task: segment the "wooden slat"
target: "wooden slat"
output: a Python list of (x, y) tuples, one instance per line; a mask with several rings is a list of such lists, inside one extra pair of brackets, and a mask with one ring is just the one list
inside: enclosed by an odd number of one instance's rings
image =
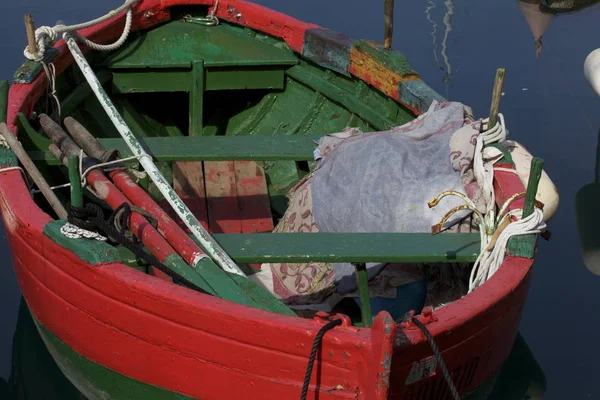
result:
[(271, 232), (274, 228), (266, 179), (263, 169), (254, 162), (248, 161), (234, 161), (238, 203), (241, 220), (241, 233)]
[(204, 162), (206, 192), (208, 212), (209, 229), (211, 233), (241, 233), (241, 216), (239, 211), (237, 187), (235, 177), (235, 168), (233, 162), (226, 161)]
[[(274, 229), (274, 225), (271, 210), (268, 190), (265, 173), (261, 167), (254, 162), (250, 161), (234, 161), (238, 198), (238, 204), (240, 212), (242, 233), (247, 233), (270, 232)], [(262, 264), (251, 264), (251, 267), (260, 270)]]
[[(173, 162), (173, 186), (175, 191), (181, 198), (188, 207), (192, 213), (201, 223), (205, 229), (208, 229), (208, 218), (206, 200), (206, 196), (204, 184), (204, 177), (203, 166), (201, 162)], [(173, 210), (172, 216), (187, 232), (189, 230)], [(162, 207), (172, 211), (169, 207)]]
[[(158, 161), (233, 161), (237, 160), (260, 161), (276, 160), (307, 161), (314, 160), (315, 142), (320, 136), (309, 137), (305, 136), (193, 136), (171, 137), (154, 137), (138, 138), (148, 152)], [(132, 156), (131, 152), (122, 139), (98, 139), (106, 149), (118, 149), (123, 157)], [(58, 160), (49, 152), (32, 151), (28, 153), (33, 160), (45, 160), (52, 164), (58, 164)]]
[(298, 263), (311, 261), (318, 262), (405, 262), (410, 263), (433, 262), (474, 262), (480, 250), (480, 236), (476, 233), (450, 234), (433, 235), (426, 233), (259, 233), (255, 234), (244, 234), (214, 235), (219, 243), (237, 263), (283, 262)]

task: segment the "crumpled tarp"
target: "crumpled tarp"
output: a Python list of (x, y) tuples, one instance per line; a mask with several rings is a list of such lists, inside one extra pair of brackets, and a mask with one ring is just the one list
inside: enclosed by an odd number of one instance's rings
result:
[[(314, 173), (312, 184), (312, 195), (314, 206), (314, 219), (321, 232), (431, 232), (431, 226), (439, 222), (450, 209), (463, 203), (457, 197), (445, 197), (436, 208), (429, 209), (427, 202), (446, 190), (465, 191), (460, 176), (449, 161), (451, 135), (463, 126), (465, 118), (464, 106), (458, 102), (444, 103), (434, 102), (426, 113), (412, 122), (388, 131), (363, 134), (353, 131), (323, 137), (319, 143), (318, 154), (324, 155)], [(356, 289), (355, 269), (350, 263), (334, 264), (335, 278), (338, 292), (342, 294)], [(369, 278), (378, 273), (385, 264), (367, 264)], [(467, 214), (463, 212), (456, 214), (450, 225)]]
[[(323, 137), (315, 151), (315, 157), (318, 161), (315, 171), (297, 184), (288, 195), (289, 207), (273, 232), (427, 232), (452, 208), (462, 203), (457, 197), (446, 197), (432, 210), (426, 203), (447, 189), (465, 192), (465, 186), (473, 184), (473, 177), (468, 167), (471, 163), (477, 130), (470, 114), (470, 109), (457, 102), (434, 102), (428, 111), (410, 123), (381, 132), (365, 133), (352, 129)], [(355, 271), (351, 264), (312, 263), (266, 263), (251, 279), (261, 284), (292, 308), (329, 310), (344, 297), (357, 297)], [(371, 297), (395, 297), (397, 287), (423, 279), (422, 266), (414, 264), (380, 264), (368, 263), (369, 289)], [(452, 231), (473, 231), (471, 218), (464, 218), (467, 213), (458, 213), (446, 226), (454, 225)], [(444, 264), (435, 270), (445, 276), (456, 274), (454, 265)], [(467, 191), (477, 192), (476, 186)]]

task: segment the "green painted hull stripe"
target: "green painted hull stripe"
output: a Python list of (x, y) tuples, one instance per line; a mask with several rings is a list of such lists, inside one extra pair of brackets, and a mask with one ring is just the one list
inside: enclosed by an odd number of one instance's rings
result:
[(164, 399), (173, 400), (191, 399), (192, 398), (132, 379), (100, 365), (82, 356), (74, 351), (51, 332), (32, 316), (38, 330), (46, 346), (61, 370), (80, 392), (90, 399), (131, 399), (160, 400)]

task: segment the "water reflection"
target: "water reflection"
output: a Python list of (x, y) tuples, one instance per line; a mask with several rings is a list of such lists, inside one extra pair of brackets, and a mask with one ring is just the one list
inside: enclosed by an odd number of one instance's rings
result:
[(13, 338), (12, 361), (10, 377), (6, 381), (0, 377), (0, 399), (11, 400), (85, 400), (61, 372), (46, 348), (36, 328), (29, 311), (23, 298), (21, 298), (16, 329)]
[(442, 22), (444, 26), (444, 31), (440, 46), (441, 46), (440, 53), (445, 66), (441, 66), (437, 52), (437, 24), (432, 14), (437, 5), (434, 0), (427, 0), (427, 6), (425, 10), (425, 14), (432, 27), (431, 36), (432, 36), (433, 54), (437, 67), (444, 72), (443, 82), (445, 83), (447, 90), (447, 85), (451, 82), (452, 68), (448, 54), (448, 41), (450, 34), (453, 30), (452, 23), (452, 17), (454, 14), (455, 6), (453, 0), (446, 0), (442, 3), (445, 9), (442, 19)]
[(600, 2), (600, 0), (517, 0), (517, 3), (522, 13), (525, 18), (534, 38), (534, 42), (536, 49), (536, 57), (540, 57), (542, 49), (542, 37), (549, 27), (550, 24), (557, 14), (577, 12)]

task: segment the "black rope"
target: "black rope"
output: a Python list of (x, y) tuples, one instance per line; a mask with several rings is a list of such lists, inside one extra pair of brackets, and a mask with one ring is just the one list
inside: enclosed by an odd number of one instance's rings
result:
[(443, 376), (450, 390), (454, 400), (461, 400), (461, 398), (456, 387), (453, 382), (450, 374), (444, 362), (440, 351), (433, 337), (425, 325), (419, 320), (415, 317), (413, 317), (412, 320), (415, 324), (423, 333), (427, 339), (432, 349), (437, 362), (439, 366)]
[[(102, 208), (94, 203), (88, 203), (83, 207), (76, 207), (69, 203), (67, 208), (68, 212), (68, 222), (85, 230), (95, 231), (99, 231), (116, 242), (122, 245), (131, 251), (137, 258), (146, 262), (172, 278), (175, 282), (205, 294), (210, 294), (163, 264), (151, 254), (145, 251), (143, 246), (140, 242), (128, 237), (126, 229), (128, 220), (131, 214), (131, 207), (128, 202), (120, 205), (106, 221), (104, 215)], [(119, 229), (114, 225), (115, 218), (120, 216), (122, 222)]]
[(301, 400), (306, 400), (308, 392), (310, 380), (317, 352), (320, 346), (323, 337), (326, 332), (332, 329), (337, 326), (342, 324), (342, 319), (336, 319), (329, 322), (322, 327), (319, 331), (315, 337), (309, 358), (302, 389), (301, 396)]

